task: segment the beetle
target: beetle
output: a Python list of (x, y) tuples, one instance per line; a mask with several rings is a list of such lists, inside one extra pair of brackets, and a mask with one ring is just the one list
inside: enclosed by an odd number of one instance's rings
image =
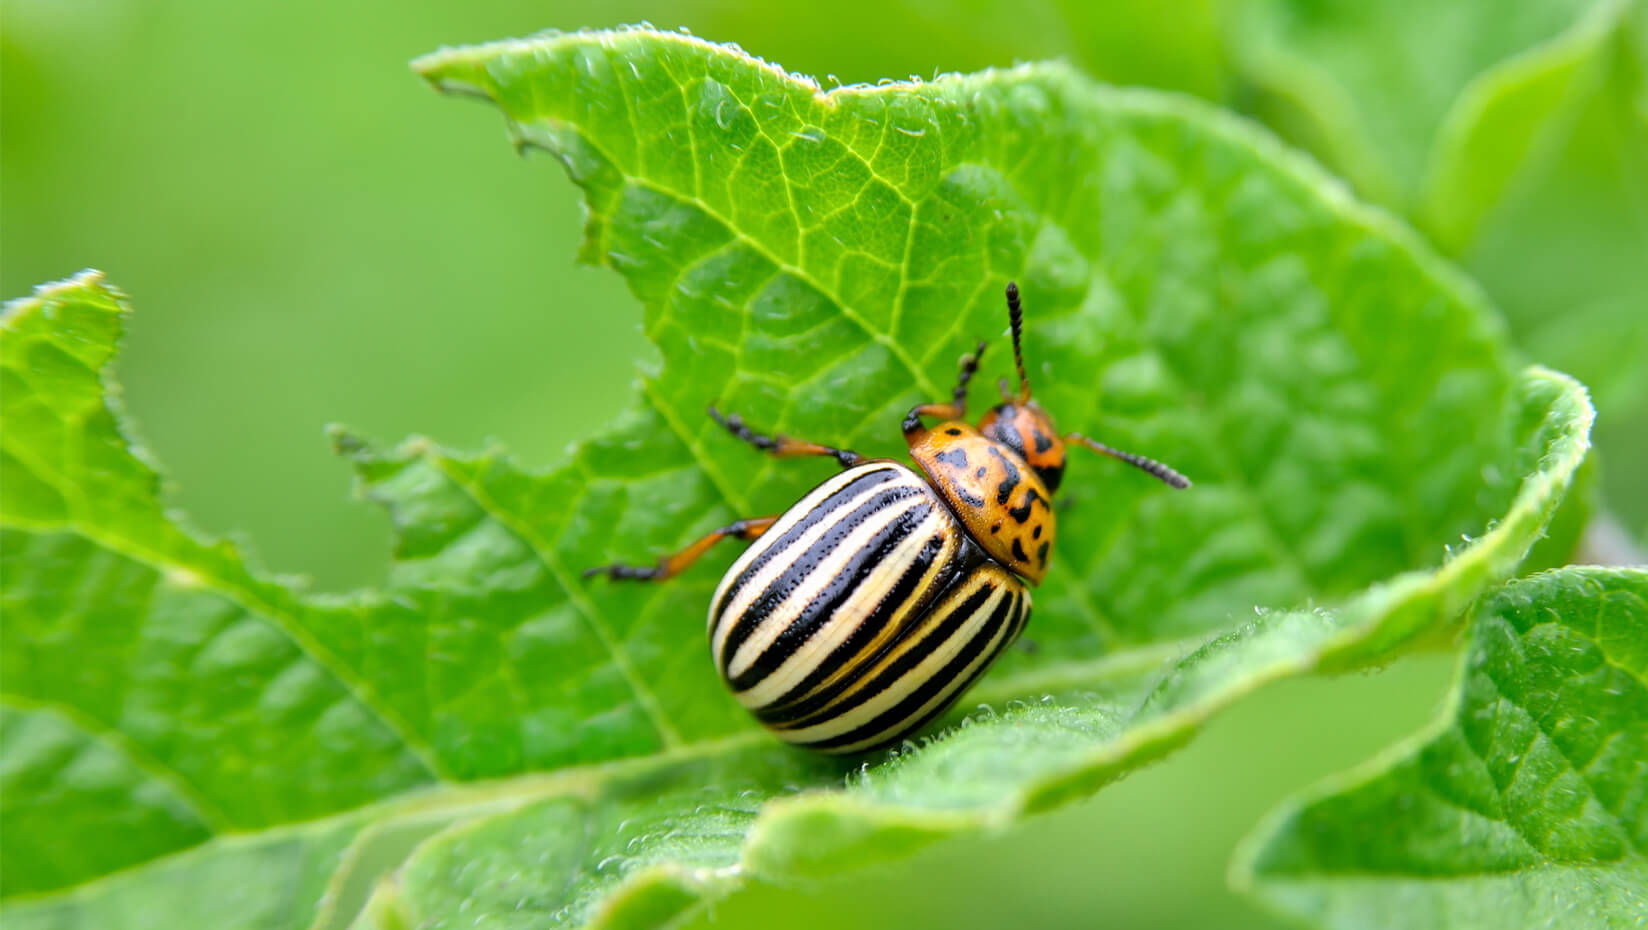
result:
[(610, 564), (585, 571), (614, 579), (661, 581), (681, 573), (724, 538), (754, 541), (724, 575), (709, 604), (708, 637), (716, 669), (737, 700), (768, 728), (790, 743), (826, 753), (850, 754), (885, 746), (913, 732), (947, 710), (1021, 633), (1031, 615), (1031, 588), (1044, 578), (1057, 533), (1051, 498), (1062, 484), (1066, 446), (1079, 445), (1132, 465), (1179, 489), (1190, 487), (1189, 479), (1160, 462), (1112, 448), (1075, 432), (1060, 436), (1047, 413), (1033, 400), (1021, 350), (1023, 315), (1017, 285), (1009, 281), (1006, 292), (1018, 386), (1015, 396), (1002, 378), (1001, 399), (974, 427), (964, 422), (968, 388), (986, 344), (964, 358), (950, 402), (916, 405), (902, 421), (903, 436), (920, 473), (893, 459), (868, 459), (853, 451), (751, 430), (737, 414), (724, 416), (712, 406), (708, 414), (736, 437), (777, 458), (828, 456), (843, 468), (780, 515), (738, 520), (649, 565)]

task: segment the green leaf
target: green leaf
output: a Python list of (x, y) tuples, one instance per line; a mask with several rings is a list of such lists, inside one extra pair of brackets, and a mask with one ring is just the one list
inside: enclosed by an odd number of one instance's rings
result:
[[(1210, 715), (1264, 683), (1302, 672), (1344, 670), (1386, 657), (1396, 643), (1445, 627), (1477, 592), (1512, 570), (1541, 521), (1548, 518), (1583, 446), (1584, 401), (1566, 380), (1533, 373), (1525, 384), (1529, 410), (1544, 410), (1527, 447), (1569, 465), (1531, 477), (1505, 522), (1437, 571), (1404, 574), (1351, 600), (1337, 610), (1264, 612), (1181, 656), (1154, 662), (1149, 654), (1073, 663), (986, 684), (975, 697), (987, 702), (939, 741), (912, 743), (849, 776), (844, 790), (799, 793), (795, 761), (754, 743), (676, 768), (667, 778), (614, 776), (588, 795), (555, 794), (500, 815), (472, 820), (427, 840), (408, 860), (389, 894), (395, 919), (410, 925), (455, 926), (463, 915), (529, 913), (600, 927), (654, 926), (691, 916), (750, 879), (782, 883), (828, 876), (897, 859), (956, 833), (992, 829), (1087, 795), (1187, 741)], [(546, 863), (567, 882), (535, 879)]]
[(116, 397), (101, 377), (118, 340), (123, 298), (89, 273), (8, 307), (0, 356), (0, 405), (6, 426), (0, 457), (4, 625), (0, 627), (0, 675), (3, 679), (6, 832), (0, 890), (7, 896), (68, 886), (219, 836), (345, 810), (429, 781), (427, 749), (363, 684), (359, 670), (322, 644), (318, 620), (285, 587), (255, 578), (229, 544), (204, 544), (164, 513), (148, 457), (125, 434)]
[[(527, 471), (496, 452), (460, 455), (418, 438), (386, 452), (340, 430), (335, 441), (397, 531), (388, 588), (344, 598), (311, 596), (175, 522), (105, 378), (125, 301), (92, 275), (51, 287), (7, 310), (0, 352), (1, 679), (8, 716), (0, 803), (53, 829), (4, 832), (0, 873), (8, 927), (103, 927), (117, 915), (195, 915), (214, 926), (440, 926), (460, 920), (653, 926), (752, 881), (817, 876), (899, 857), (954, 832), (996, 826), (1082, 796), (1181, 743), (1213, 712), (1270, 679), (1383, 662), (1398, 649), (1445, 641), (1469, 601), (1511, 574), (1548, 522), (1586, 451), (1592, 412), (1583, 389), (1562, 374), (1513, 368), (1499, 321), (1478, 294), (1395, 224), (1250, 126), (1178, 97), (1103, 89), (1056, 65), (827, 93), (725, 46), (642, 30), (555, 36), (442, 53), (418, 63), (431, 82), (493, 98), (520, 144), (550, 150), (587, 194), (587, 257), (617, 268), (642, 299), (657, 357), (630, 414), (553, 471)], [(581, 567), (666, 552), (733, 517), (780, 511), (831, 470), (827, 464), (758, 458), (702, 416), (712, 400), (763, 427), (887, 456), (902, 452), (895, 425), (911, 403), (946, 395), (957, 357), (977, 338), (1002, 334), (1001, 285), (1011, 276), (1025, 289), (1037, 395), (1062, 424), (1175, 463), (1198, 482), (1177, 494), (1101, 458), (1073, 463), (1054, 570), (1037, 594), (1033, 654), (1008, 655), (970, 701), (989, 703), (930, 742), (848, 767), (777, 746), (727, 698), (701, 648), (703, 608), (730, 551), (665, 586), (580, 584)], [(986, 375), (1008, 370), (997, 337)]]
[(1400, 209), (1473, 274), (1507, 313), (1517, 342), (1540, 362), (1571, 372), (1590, 385), (1604, 414), (1597, 440), (1605, 455), (1605, 496), (1633, 528), (1648, 520), (1648, 395), (1648, 268), (1639, 258), (1648, 251), (1648, 20), (1648, 4), (1638, 0), (1539, 0), (1508, 6), (1494, 2), (1365, 4), (1262, 0), (1241, 5), (1229, 38), (1232, 56), (1256, 96), (1255, 110), (1285, 134), (1304, 143), (1350, 179), (1360, 193)]
[[(1450, 251), (1465, 248), (1492, 213), (1508, 200), (1550, 183), (1530, 180), (1527, 174), (1560, 170), (1594, 151), (1611, 149), (1619, 141), (1634, 145), (1630, 140), (1585, 140), (1573, 120), (1578, 109), (1603, 103), (1611, 109), (1627, 102), (1631, 93), (1633, 45), (1629, 18), (1635, 2), (1592, 2), (1567, 29), (1523, 52), (1487, 67), (1464, 88), (1437, 132), (1417, 209), (1427, 227)], [(1632, 130), (1627, 112), (1608, 113), (1627, 134)], [(1617, 172), (1606, 181), (1629, 186)]]
[[(1648, 4), (1637, 0), (1613, 28), (1600, 35), (1557, 116), (1542, 131), (1539, 150), (1520, 167), (1505, 197), (1496, 201), (1460, 257), (1504, 308), (1520, 343), (1539, 360), (1580, 376), (1592, 389), (1604, 414), (1597, 435), (1607, 502), (1634, 528), (1648, 525), (1648, 369), (1648, 268), (1639, 258), (1648, 252)], [(1534, 274), (1535, 263), (1561, 274)], [(1492, 146), (1491, 128), (1479, 132)]]
[(1577, 568), (1546, 573), (1508, 585), (1476, 606), (1450, 712), (1426, 733), (1358, 772), (1342, 776), (1277, 812), (1251, 841), (1234, 878), (1281, 911), (1323, 927), (1500, 928), (1567, 926), (1635, 928), (1648, 921), (1648, 571)]

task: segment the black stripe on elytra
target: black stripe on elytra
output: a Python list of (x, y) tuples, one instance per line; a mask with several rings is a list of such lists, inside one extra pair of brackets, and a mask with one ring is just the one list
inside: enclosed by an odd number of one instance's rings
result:
[[(848, 513), (837, 513), (828, 528), (805, 550), (789, 559), (777, 576), (753, 599), (748, 608), (735, 618), (719, 617), (718, 622), (732, 623), (718, 658), (718, 665), (724, 671), (730, 663), (738, 648), (825, 561), (851, 532), (876, 513), (903, 500), (924, 495), (927, 489), (911, 484), (905, 484), (878, 491)], [(739, 587), (754, 570), (753, 564), (751, 570), (739, 579)]]
[(958, 447), (943, 451), (933, 455), (936, 461), (961, 469), (967, 468), (969, 463), (965, 449)]
[[(978, 665), (951, 695), (924, 714), (899, 726), (894, 732), (890, 732), (884, 740), (856, 751), (865, 752), (884, 747), (908, 734), (916, 732), (951, 708), (992, 665), (997, 658), (1014, 642), (1023, 628), (1027, 613), (1015, 605), (1014, 616), (1009, 620), (1010, 627), (996, 646), (992, 654)], [(1018, 599), (1022, 604), (1022, 595)]]
[(1031, 614), (1032, 608), (1029, 597), (1027, 592), (1020, 592), (1019, 597), (1018, 611), (1013, 629), (1003, 643), (1000, 649), (1004, 650), (1015, 641), (1027, 626)]
[(997, 489), (996, 499), (998, 504), (1005, 505), (1014, 490), (1022, 480), (1018, 467), (994, 447), (989, 447), (989, 453), (999, 461), (1005, 470), (1005, 476)]
[(931, 628), (912, 647), (887, 666), (881, 669), (861, 687), (841, 701), (827, 707), (806, 719), (799, 720), (787, 728), (798, 729), (814, 725), (826, 719), (839, 716), (859, 706), (894, 684), (905, 675), (909, 674), (946, 641), (982, 606), (997, 589), (997, 583), (986, 579), (934, 627), (932, 617), (926, 617), (923, 627)]
[(1010, 508), (1006, 511), (1015, 521), (1021, 524), (1028, 520), (1035, 502), (1040, 497), (1034, 488), (1028, 488), (1022, 506), (1017, 508)]
[[(995, 635), (1016, 611), (1017, 599), (1016, 592), (1007, 591), (991, 615), (949, 661), (897, 704), (858, 728), (823, 740), (804, 744), (812, 748), (826, 750), (860, 742), (875, 733), (878, 745), (884, 745), (906, 734), (936, 714), (918, 714), (920, 708), (951, 685), (958, 685), (949, 699), (943, 702), (947, 707), (999, 652), (993, 653), (974, 673), (958, 681), (964, 670), (988, 648)], [(977, 609), (976, 605), (971, 611), (961, 612), (964, 622)]]
[[(755, 659), (745, 670), (727, 682), (734, 691), (745, 691), (759, 683), (786, 661), (819, 630), (841, 605), (847, 602), (903, 541), (933, 513), (933, 503), (923, 501), (897, 515), (859, 547), (815, 596)], [(723, 653), (730, 665), (732, 651)]]
[[(757, 718), (765, 724), (785, 724), (814, 713), (852, 686), (879, 657), (897, 645), (918, 623), (935, 594), (944, 590), (962, 567), (962, 552), (959, 547), (943, 564), (930, 583), (922, 585), (924, 577), (944, 545), (942, 531), (929, 541), (895, 586), (866, 619), (834, 650), (811, 670), (798, 685), (756, 712)], [(866, 652), (869, 643), (882, 633), (893, 616), (907, 610), (903, 629), (872, 653)], [(815, 691), (821, 683), (850, 663), (853, 668), (828, 687)]]
[(724, 594), (712, 607), (713, 614), (719, 618), (726, 606), (734, 601), (744, 585), (776, 557), (788, 549), (803, 535), (821, 522), (831, 517), (849, 501), (869, 488), (892, 481), (900, 477), (900, 469), (892, 467), (878, 467), (858, 476), (828, 495), (785, 532), (769, 541), (764, 537), (756, 544), (762, 548), (760, 553), (728, 587)]

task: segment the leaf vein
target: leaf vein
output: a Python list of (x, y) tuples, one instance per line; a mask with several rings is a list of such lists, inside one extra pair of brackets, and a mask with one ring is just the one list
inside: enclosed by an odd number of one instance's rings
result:
[(670, 188), (645, 176), (626, 172), (604, 148), (581, 127), (572, 128), (590, 146), (601, 153), (629, 182), (703, 211), (705, 215), (718, 222), (734, 236), (785, 273), (789, 274), (827, 298), (841, 315), (856, 325), (900, 362), (917, 384), (930, 396), (939, 396), (939, 391), (907, 350), (887, 333), (873, 327), (868, 320), (846, 303), (837, 292), (826, 286), (802, 266), (783, 260), (758, 238), (745, 231), (702, 199)]
[(33, 533), (66, 532), (78, 535), (97, 546), (144, 565), (161, 574), (187, 576), (198, 580), (200, 586), (221, 596), (253, 615), (266, 619), (288, 636), (299, 648), (348, 690), (362, 706), (398, 737), (406, 750), (417, 759), (430, 777), (449, 782), (455, 777), (443, 767), (433, 747), (391, 708), (381, 703), (371, 688), (346, 664), (322, 645), (304, 628), (296, 616), (241, 585), (203, 572), (197, 566), (184, 564), (123, 537), (109, 535), (72, 520), (59, 523), (34, 522), (7, 516), (0, 524), (1, 528)]
[(483, 489), (455, 472), (442, 457), (428, 454), (425, 459), (468, 496), (492, 518), (529, 546), (542, 564), (548, 569), (571, 603), (612, 658), (615, 666), (636, 697), (637, 704), (649, 720), (667, 749), (677, 749), (684, 741), (669, 720), (657, 698), (645, 684), (627, 651), (618, 640), (609, 624), (604, 620), (592, 600), (588, 598), (545, 541), (537, 534), (510, 517)]
[(95, 719), (77, 707), (57, 701), (43, 700), (20, 694), (5, 692), (0, 694), (0, 703), (24, 711), (48, 712), (62, 716), (82, 732), (127, 759), (131, 764), (167, 787), (189, 810), (211, 834), (220, 835), (232, 832), (236, 826), (231, 818), (180, 770), (155, 756), (139, 743), (117, 728)]

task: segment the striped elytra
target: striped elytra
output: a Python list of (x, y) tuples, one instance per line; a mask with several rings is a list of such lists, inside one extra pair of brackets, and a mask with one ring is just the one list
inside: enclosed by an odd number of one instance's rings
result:
[[(1031, 614), (1030, 585), (1039, 584), (1047, 571), (1058, 529), (1050, 501), (1064, 477), (1066, 445), (1076, 444), (1142, 469), (1175, 489), (1189, 487), (1189, 480), (1165, 465), (1073, 433), (1061, 436), (1032, 397), (1021, 350), (1022, 314), (1015, 285), (1006, 285), (1018, 389), (1012, 396), (1003, 378), (1002, 399), (975, 427), (964, 422), (967, 388), (985, 344), (965, 358), (950, 402), (917, 405), (903, 419), (904, 440), (920, 472), (894, 461), (866, 459), (851, 450), (753, 431), (736, 415), (709, 414), (734, 436), (777, 458), (833, 457), (845, 470), (819, 485), (779, 516), (738, 519), (648, 566), (612, 564), (585, 571), (618, 579), (662, 581), (682, 572), (724, 538), (754, 541), (725, 574), (708, 607), (708, 639), (717, 672), (738, 701), (762, 724), (790, 743), (826, 753), (857, 753), (896, 742), (941, 715), (1021, 634)], [(929, 429), (923, 418), (942, 420)]]
[(1030, 615), (1030, 594), (1019, 578), (985, 557), (932, 487), (912, 470), (894, 462), (874, 462), (853, 467), (820, 485), (776, 520), (728, 571), (711, 601), (708, 634), (717, 669), (740, 703), (786, 741), (827, 752), (854, 753), (897, 740), (947, 709), (1017, 636)]

